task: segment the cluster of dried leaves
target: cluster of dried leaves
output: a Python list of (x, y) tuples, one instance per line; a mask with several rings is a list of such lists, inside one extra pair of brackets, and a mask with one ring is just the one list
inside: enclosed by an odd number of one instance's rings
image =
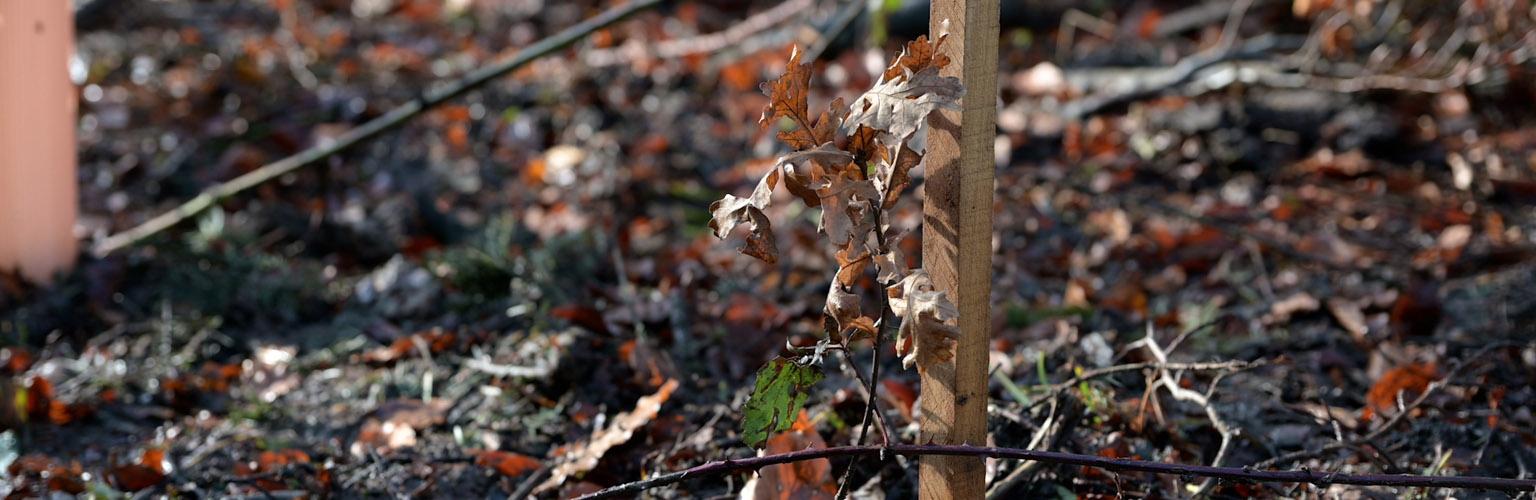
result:
[[(905, 366), (923, 369), (952, 357), (957, 313), (954, 306), (921, 269), (906, 270), (906, 262), (892, 242), (902, 236), (890, 226), (888, 213), (910, 181), (910, 170), (922, 163), (922, 134), (930, 114), (943, 108), (954, 109), (964, 91), (959, 79), (939, 73), (951, 61), (939, 51), (948, 34), (942, 31), (932, 42), (923, 36), (909, 43), (898, 59), (885, 70), (873, 87), (848, 106), (840, 97), (813, 119), (809, 104), (811, 66), (800, 62), (801, 53), (793, 52), (784, 75), (760, 87), (769, 100), (759, 124), (781, 127), (777, 137), (795, 151), (781, 156), (746, 199), (729, 194), (712, 204), (710, 225), (717, 237), (724, 238), (737, 226), (745, 223), (750, 230), (741, 252), (771, 264), (779, 258), (772, 226), (766, 212), (779, 185), (810, 207), (821, 207), (819, 226), (840, 266), (830, 283), (824, 307), (828, 337), (822, 341), (840, 343), (880, 335), (886, 308), (900, 319), (897, 347)], [(771, 433), (788, 430), (810, 384), (820, 379), (807, 366), (814, 356), (792, 363), (777, 359), (758, 373), (758, 384), (746, 411), (744, 439), (756, 447)], [(856, 290), (872, 264), (884, 296), (876, 318), (865, 313), (864, 300)]]

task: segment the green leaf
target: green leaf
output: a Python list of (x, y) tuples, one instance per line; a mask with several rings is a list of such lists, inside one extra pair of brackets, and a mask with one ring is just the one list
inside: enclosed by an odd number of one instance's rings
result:
[(759, 370), (753, 392), (743, 409), (744, 413), (742, 437), (745, 443), (755, 448), (763, 444), (771, 434), (782, 432), (790, 428), (809, 394), (810, 388), (824, 377), (816, 366), (804, 366), (784, 358), (775, 358)]

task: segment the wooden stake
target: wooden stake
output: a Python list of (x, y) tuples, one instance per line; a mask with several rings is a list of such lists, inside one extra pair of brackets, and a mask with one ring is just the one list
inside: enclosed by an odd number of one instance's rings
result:
[[(942, 50), (952, 61), (942, 74), (960, 77), (965, 88), (961, 111), (945, 111), (930, 116), (927, 140), (923, 238), (923, 265), (938, 286), (958, 305), (960, 333), (954, 365), (931, 368), (923, 374), (919, 443), (986, 445), (987, 368), (990, 331), (990, 301), (992, 213), (995, 170), (993, 150), (996, 116), (996, 69), (998, 56), (999, 0), (932, 0), (930, 32), (936, 34), (948, 19), (950, 36)], [(985, 491), (984, 469), (981, 457), (923, 456), (920, 465), (920, 497), (926, 499), (981, 499)]]
[(76, 143), (76, 89), (69, 77), (68, 66), (73, 38), (71, 2), (55, 0), (0, 0), (0, 272), (19, 268), (23, 276), (35, 282), (49, 282), (55, 273), (71, 266), (77, 260), (77, 241), (73, 232), (77, 210)]

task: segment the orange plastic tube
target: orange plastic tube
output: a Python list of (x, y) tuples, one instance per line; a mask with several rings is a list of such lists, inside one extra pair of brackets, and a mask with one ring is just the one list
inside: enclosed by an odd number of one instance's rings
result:
[(69, 58), (72, 53), (73, 23), (70, 2), (62, 0), (0, 0), (0, 270), (19, 270), (24, 278), (44, 284), (77, 261), (78, 245), (74, 230), (77, 213), (76, 146), (77, 92), (69, 77)]

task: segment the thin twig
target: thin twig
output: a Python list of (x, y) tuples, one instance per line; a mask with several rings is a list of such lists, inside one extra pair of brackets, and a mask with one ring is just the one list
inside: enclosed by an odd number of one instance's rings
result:
[(540, 40), (509, 58), (478, 69), (454, 82), (423, 92), (421, 96), (344, 133), (333, 141), (322, 143), (221, 184), (210, 187), (194, 198), (131, 229), (108, 237), (97, 243), (91, 252), (99, 258), (134, 244), (200, 214), (222, 200), (342, 151), (400, 126), (427, 110), (464, 94), (541, 58), (568, 47), (592, 33), (622, 20), (634, 14), (661, 4), (665, 0), (632, 0), (572, 26), (550, 37)]
[[(1218, 450), (1211, 460), (1211, 466), (1218, 467), (1222, 465), (1230, 449), (1231, 442), (1239, 431), (1226, 422), (1211, 402), (1211, 391), (1204, 394), (1182, 387), (1179, 382), (1179, 378), (1172, 376), (1167, 367), (1167, 354), (1156, 341), (1149, 323), (1147, 336), (1141, 342), (1159, 363), (1157, 381), (1148, 391), (1155, 391), (1157, 387), (1166, 388), (1171, 396), (1175, 399), (1197, 405), (1203, 409), (1212, 425), (1221, 438)], [(1214, 483), (1214, 479), (1207, 479), (1192, 496), (1197, 498), (1202, 497)], [(1209, 390), (1213, 391), (1221, 379), (1220, 374), (1211, 383)]]
[(1057, 452), (963, 445), (914, 445), (899, 444), (887, 446), (851, 446), (809, 449), (780, 454), (715, 461), (680, 471), (659, 475), (650, 479), (623, 484), (578, 497), (582, 499), (597, 499), (631, 495), (653, 488), (677, 483), (683, 480), (754, 471), (766, 466), (835, 457), (878, 455), (884, 453), (908, 456), (934, 455), (983, 457), (1040, 461), (1049, 463), (1093, 467), (1112, 471), (1207, 477), (1229, 480), (1274, 483), (1305, 483), (1323, 486), (1334, 484), (1399, 487), (1455, 488), (1509, 491), (1536, 491), (1536, 480), (1465, 476), (1430, 476), (1387, 474), (1353, 474), (1304, 470), (1295, 471), (1261, 470), (1245, 467), (1222, 467), (1176, 464)]
[(699, 54), (712, 54), (741, 43), (750, 37), (774, 27), (794, 17), (803, 15), (815, 6), (813, 0), (790, 0), (751, 16), (722, 31), (683, 38), (656, 42), (636, 39), (617, 47), (592, 50), (582, 57), (586, 64), (593, 67), (603, 67), (626, 63), (642, 58), (673, 59)]
[[(1052, 400), (1052, 406), (1049, 416), (1031, 440), (1028, 448), (1050, 451), (1060, 446), (1065, 437), (1069, 435), (1082, 415), (1085, 408), (1081, 401), (1069, 393), (1058, 393)], [(991, 499), (1007, 498), (1011, 490), (1028, 481), (1045, 462), (1029, 461), (1021, 464), (1002, 480), (998, 481), (988, 490), (986, 498)]]
[[(867, 387), (866, 394), (866, 404), (860, 431), (855, 445), (864, 445), (872, 417), (879, 417), (883, 445), (892, 444), (888, 423), (884, 419), (884, 413), (878, 410), (877, 386), (881, 363), (881, 352), (885, 333), (893, 314), (886, 289), (890, 284), (878, 280), (878, 267), (876, 283), (880, 285), (877, 293), (880, 317), (875, 327), (873, 345), (871, 377), (868, 381), (863, 381)], [(871, 211), (875, 221), (873, 231), (876, 237), (877, 250), (882, 254), (890, 252), (887, 239), (880, 222), (884, 208), (880, 202), (875, 202)], [(845, 498), (847, 485), (853, 470), (860, 460), (856, 456), (845, 470), (840, 481), (836, 498)], [(852, 366), (853, 373), (860, 375), (856, 366)], [(847, 362), (852, 365), (852, 359), (850, 355)], [(887, 177), (886, 186), (891, 181)]]
[(1411, 402), (1374, 430), (1359, 438), (1348, 441), (1334, 441), (1314, 450), (1302, 450), (1264, 460), (1252, 466), (1256, 468), (1266, 468), (1317, 457), (1330, 452), (1371, 443), (1404, 421), (1410, 413), (1421, 406), (1433, 395), (1447, 385), (1475, 360), (1479, 360), (1495, 349), (1518, 347), (1526, 344), (1506, 341), (1490, 344), (1473, 353), (1451, 368), (1443, 378), (1431, 383)]
[(1157, 94), (1189, 81), (1200, 71), (1223, 62), (1251, 57), (1275, 50), (1282, 50), (1301, 44), (1293, 37), (1264, 34), (1227, 47), (1219, 46), (1190, 55), (1172, 66), (1129, 78), (1121, 77), (1115, 86), (1067, 104), (1061, 111), (1062, 117), (1071, 120), (1078, 120), (1110, 107)]
[[(1084, 382), (1120, 373), (1133, 372), (1162, 367), (1170, 370), (1199, 372), (1220, 371), (1240, 371), (1268, 364), (1267, 360), (1251, 361), (1242, 361), (1179, 363), (1169, 363), (1143, 362), (1118, 365), (1084, 371), (1083, 373), (1065, 381), (1048, 386), (1047, 390), (1054, 393), (1071, 389)], [(1031, 410), (1047, 402), (1048, 398), (1043, 398), (1034, 402), (1026, 409)]]

